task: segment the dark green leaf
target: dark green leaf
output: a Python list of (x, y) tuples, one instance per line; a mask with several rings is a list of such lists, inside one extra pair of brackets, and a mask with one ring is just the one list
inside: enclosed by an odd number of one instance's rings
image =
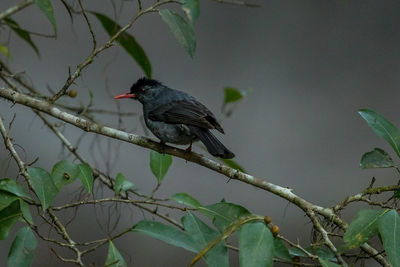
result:
[(367, 241), (372, 237), (378, 233), (378, 220), (387, 212), (380, 210), (360, 210), (357, 214), (354, 220), (351, 222), (346, 231), (343, 238), (346, 244), (348, 249), (356, 248), (363, 244)]
[(10, 267), (14, 266), (17, 267), (27, 267), (31, 266), (34, 257), (33, 253), (37, 246), (37, 241), (32, 231), (29, 227), (22, 227), (18, 232), (11, 246), (8, 254), (7, 265)]
[(252, 223), (248, 223), (242, 226), (239, 232), (239, 261), (241, 267), (250, 267), (269, 266), (273, 266), (274, 246), (274, 240), (272, 234), (266, 225), (262, 222), (256, 222)]
[(61, 1), (68, 13), (70, 17), (71, 21), (72, 24), (73, 22), (73, 16), (72, 14), (70, 5), (64, 0), (61, 0)]
[(328, 260), (321, 258), (319, 258), (319, 262), (320, 261), (322, 267), (340, 267), (340, 265), (333, 263)]
[(70, 184), (76, 180), (79, 176), (81, 172), (80, 173), (80, 168), (75, 164), (67, 160), (63, 160), (58, 162), (53, 166), (53, 169), (51, 175), (53, 179), (54, 183), (59, 190), (64, 186)]
[(292, 262), (292, 259), (288, 249), (280, 238), (274, 238), (274, 257), (276, 257), (284, 260), (288, 262)]
[(394, 193), (393, 198), (400, 198), (400, 189), (399, 189)]
[(171, 11), (167, 9), (159, 10), (159, 13), (164, 22), (168, 25), (171, 31), (175, 37), (178, 41), (189, 54), (193, 58), (196, 48), (196, 39), (192, 24), (187, 22), (186, 20), (176, 13)]
[(18, 23), (10, 18), (5, 18), (3, 19), (17, 35), (28, 43), (34, 50), (38, 56), (40, 55), (37, 47), (33, 42), (30, 36), (30, 33), (27, 31), (19, 27)]
[(152, 172), (155, 176), (157, 179), (158, 183), (161, 183), (169, 168), (172, 163), (172, 156), (168, 154), (161, 154), (153, 150), (151, 150), (150, 155), (150, 167)]
[[(219, 237), (219, 233), (215, 230), (211, 228), (203, 222), (192, 213), (188, 211), (183, 218), (182, 216), (182, 221), (185, 231), (189, 235), (196, 245), (199, 252), (204, 248), (210, 243)], [(226, 247), (223, 242), (221, 242), (213, 247), (205, 256), (205, 260), (209, 266), (221, 267), (225, 266), (229, 266), (228, 251)]]
[(199, 0), (180, 0), (180, 1), (182, 4), (182, 9), (186, 14), (189, 20), (193, 25), (197, 19), (198, 18), (200, 13), (200, 9)]
[(174, 194), (170, 199), (175, 201), (179, 203), (187, 206), (193, 208), (197, 208), (201, 206), (200, 202), (195, 199), (189, 195), (185, 193), (176, 193), (178, 194)]
[(212, 219), (213, 223), (217, 228), (221, 233), (231, 224), (242, 216), (251, 214), (248, 210), (241, 206), (231, 203), (224, 202), (220, 202), (212, 205), (199, 207), (199, 211), (211, 219)]
[(244, 96), (243, 92), (242, 92), (237, 89), (231, 87), (227, 87), (224, 89), (225, 93), (224, 104), (231, 103), (231, 102), (235, 102), (243, 98)]
[(191, 238), (187, 233), (180, 230), (174, 227), (169, 225), (165, 225), (159, 222), (154, 221), (142, 220), (133, 227), (132, 231), (141, 233), (175, 246), (180, 247), (193, 252), (198, 252), (197, 244), (194, 243)]
[(363, 109), (358, 111), (359, 113), (377, 135), (385, 139), (392, 147), (400, 158), (400, 133), (397, 127), (395, 126), (389, 121), (386, 118), (372, 110)]
[(28, 168), (28, 171), (33, 188), (37, 195), (42, 205), (44, 211), (51, 205), (55, 197), (58, 193), (58, 189), (55, 185), (52, 178), (49, 173), (42, 169), (37, 167), (32, 168)]
[(27, 193), (25, 192), (24, 188), (15, 181), (7, 178), (3, 179), (0, 179), (0, 190), (8, 192), (17, 196), (31, 200), (32, 200), (31, 196)]
[(30, 213), (29, 206), (24, 200), (20, 199), (19, 198), (20, 202), (20, 208), (24, 218), (30, 223), (33, 224), (33, 220)]
[(124, 175), (122, 173), (118, 173), (116, 177), (116, 180), (114, 188), (115, 193), (118, 194), (134, 188), (135, 187), (133, 183), (126, 179)]
[(20, 207), (19, 200), (17, 200), (13, 202), (8, 206), (0, 211), (0, 240), (7, 238), (9, 231), (14, 223), (20, 219), (22, 214)]
[(19, 199), (18, 197), (14, 195), (7, 192), (1, 191), (0, 192), (0, 211), (9, 206), (10, 204)]
[(224, 159), (220, 158), (220, 160), (230, 167), (234, 169), (238, 170), (245, 173), (246, 172), (242, 166), (240, 165), (235, 161), (231, 159)]
[(381, 236), (383, 243), (384, 248), (388, 256), (388, 258), (392, 266), (400, 266), (400, 217), (396, 210), (391, 210), (384, 215), (384, 216), (379, 219), (378, 226), (379, 232)]
[(13, 202), (18, 200), (20, 203), (20, 210), (21, 210), (24, 217), (27, 221), (33, 224), (32, 218), (29, 210), (29, 206), (24, 202), (24, 200), (12, 194), (5, 191), (0, 191), (0, 211), (9, 206)]
[(80, 172), (79, 174), (79, 178), (81, 181), (83, 185), (89, 194), (91, 194), (93, 187), (93, 180), (94, 182), (92, 170), (89, 165), (85, 164), (79, 164), (78, 167)]
[(105, 264), (105, 266), (110, 267), (126, 267), (127, 265), (125, 261), (120, 253), (111, 240), (109, 243), (109, 247), (107, 257)]
[[(133, 36), (126, 32), (123, 32), (117, 39), (118, 42), (125, 50), (137, 63), (142, 69), (146, 75), (146, 76), (150, 78), (152, 74), (151, 64), (145, 52), (138, 42), (137, 42)], [(103, 27), (107, 32), (111, 36), (115, 35), (121, 28), (117, 23), (105, 15), (100, 13), (95, 12), (91, 12), (101, 23)]]
[(372, 151), (368, 152), (363, 155), (361, 159), (360, 166), (362, 169), (371, 168), (387, 168), (394, 167), (394, 163), (392, 159), (388, 154), (388, 153), (383, 150), (379, 148), (376, 148)]
[(56, 22), (52, 5), (50, 1), (51, 0), (33, 0), (34, 2), (39, 8), (46, 16), (52, 25), (54, 29), (54, 32), (57, 32)]

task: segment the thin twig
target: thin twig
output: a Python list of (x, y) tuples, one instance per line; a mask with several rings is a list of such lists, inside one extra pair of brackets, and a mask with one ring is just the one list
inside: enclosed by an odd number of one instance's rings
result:
[(103, 51), (111, 47), (116, 40), (117, 40), (119, 36), (127, 30), (132, 27), (132, 26), (138, 18), (147, 13), (154, 12), (156, 8), (162, 5), (170, 3), (180, 3), (176, 0), (165, 0), (156, 3), (148, 8), (144, 10), (140, 10), (129, 22), (129, 23), (116, 32), (113, 36), (111, 36), (109, 40), (100, 47), (92, 51), (90, 55), (81, 63), (76, 68), (72, 75), (69, 75), (65, 83), (61, 89), (51, 98), (51, 102), (55, 102), (57, 100), (62, 96), (65, 95), (68, 89), (81, 74), (82, 70), (86, 68), (90, 64), (94, 61), (95, 57)]
[(23, 9), (27, 7), (32, 4), (33, 4), (33, 0), (26, 0), (16, 5), (11, 7), (0, 13), (0, 20), (1, 20)]

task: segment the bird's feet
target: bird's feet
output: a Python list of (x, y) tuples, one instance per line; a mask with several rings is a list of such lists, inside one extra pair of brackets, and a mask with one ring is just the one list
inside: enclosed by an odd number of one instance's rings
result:
[(190, 144), (185, 150), (186, 153), (190, 153), (192, 150), (192, 142), (191, 140)]

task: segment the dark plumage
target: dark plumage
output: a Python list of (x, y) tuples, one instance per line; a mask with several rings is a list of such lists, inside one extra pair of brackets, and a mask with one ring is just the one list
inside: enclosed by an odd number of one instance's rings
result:
[(223, 158), (233, 158), (234, 154), (230, 151), (211, 133), (210, 129), (215, 129), (224, 134), (224, 131), (213, 114), (209, 109), (189, 95), (181, 91), (175, 90), (163, 85), (159, 82), (153, 79), (141, 78), (131, 87), (130, 93), (119, 94), (115, 99), (126, 98), (136, 99), (142, 103), (145, 122), (147, 126), (163, 143), (183, 144), (190, 144), (190, 150), (192, 141), (199, 139), (203, 142), (210, 154)]

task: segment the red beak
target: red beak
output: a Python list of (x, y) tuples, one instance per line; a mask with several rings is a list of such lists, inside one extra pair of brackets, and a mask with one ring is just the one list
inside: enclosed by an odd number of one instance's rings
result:
[(130, 98), (133, 98), (134, 100), (135, 96), (135, 95), (131, 93), (124, 93), (120, 94), (114, 97), (114, 99)]

